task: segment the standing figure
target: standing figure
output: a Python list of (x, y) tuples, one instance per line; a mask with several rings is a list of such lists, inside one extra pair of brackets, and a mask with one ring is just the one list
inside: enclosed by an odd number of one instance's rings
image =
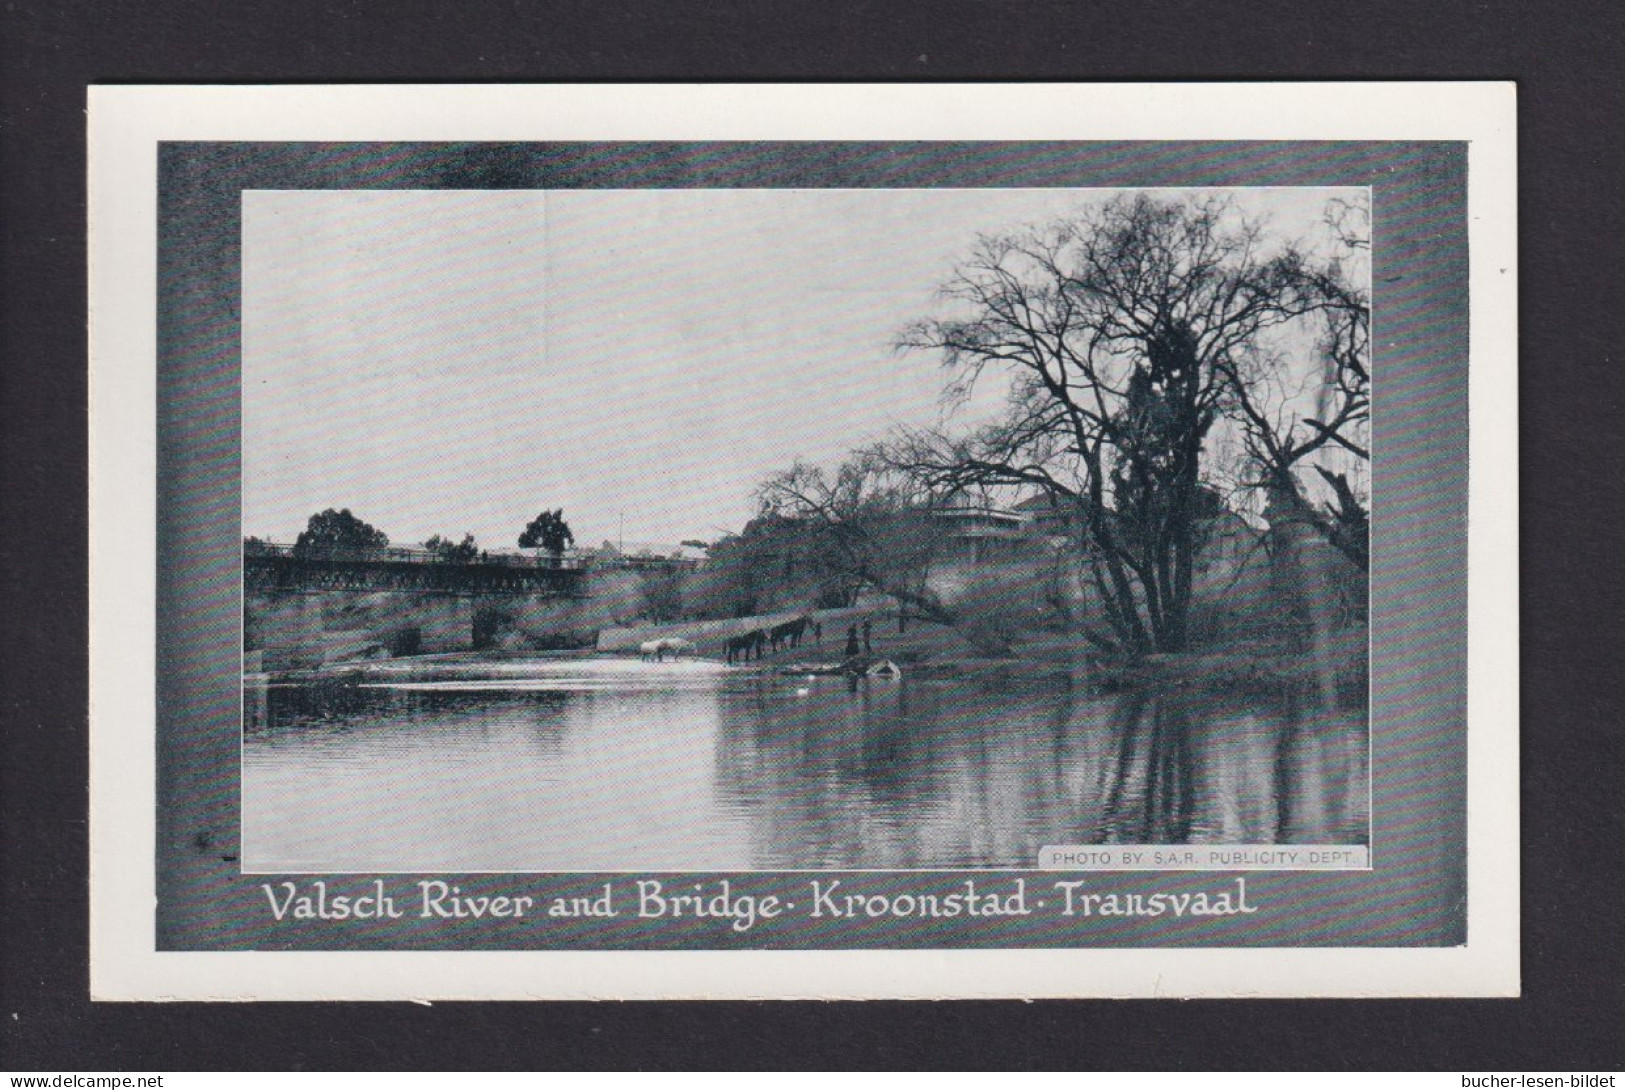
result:
[(846, 657), (850, 658), (859, 654), (861, 649), (859, 642), (857, 625), (849, 626), (847, 636), (846, 647), (845, 651)]
[(863, 649), (865, 653), (872, 653), (871, 637), (872, 631), (872, 621), (866, 618), (863, 622), (862, 626), (863, 642)]
[(822, 631), (821, 622), (815, 620), (813, 624), (813, 629), (815, 644), (821, 645)]

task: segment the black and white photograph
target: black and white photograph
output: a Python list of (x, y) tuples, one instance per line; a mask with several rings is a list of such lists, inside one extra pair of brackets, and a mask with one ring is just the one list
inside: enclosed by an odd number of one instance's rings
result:
[(247, 191), (242, 195), (243, 869), (263, 873), (945, 870), (1133, 860), (1145, 846), (1203, 846), (1192, 869), (1366, 867), (1369, 844), (1369, 526), (1374, 517), (1372, 415), (1371, 199), (1367, 188), (1324, 187)]

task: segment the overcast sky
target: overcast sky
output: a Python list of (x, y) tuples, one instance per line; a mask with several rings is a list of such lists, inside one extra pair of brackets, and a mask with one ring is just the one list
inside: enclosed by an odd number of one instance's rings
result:
[[(749, 519), (756, 482), (799, 457), (828, 465), (895, 423), (934, 420), (943, 376), (929, 355), (895, 355), (890, 347), (901, 326), (933, 311), (933, 293), (978, 235), (1050, 219), (1109, 194), (1099, 190), (690, 190), (608, 191), (257, 191), (244, 193), (243, 531), (290, 542), (315, 510), (346, 506), (402, 544), (473, 532), (486, 547), (509, 546), (539, 509), (561, 507), (583, 546), (623, 535), (629, 541), (709, 540)], [(1268, 214), (1277, 236), (1318, 244), (1325, 200), (1350, 190), (1231, 191), (1248, 215)]]

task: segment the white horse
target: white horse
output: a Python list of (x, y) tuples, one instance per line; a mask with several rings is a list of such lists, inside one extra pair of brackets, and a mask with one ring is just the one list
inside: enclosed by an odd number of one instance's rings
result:
[(644, 661), (663, 662), (667, 653), (678, 659), (683, 653), (692, 653), (695, 647), (691, 642), (680, 638), (667, 637), (640, 643), (639, 648), (640, 658)]

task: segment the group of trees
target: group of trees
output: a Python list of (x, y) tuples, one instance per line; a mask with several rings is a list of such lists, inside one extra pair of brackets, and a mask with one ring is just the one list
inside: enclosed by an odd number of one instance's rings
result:
[(1134, 195), (1103, 202), (1066, 221), (983, 239), (942, 289), (945, 313), (910, 324), (898, 339), (898, 350), (935, 352), (948, 374), (946, 397), (966, 401), (980, 380), (995, 373), (1007, 383), (1006, 409), (996, 419), (965, 430), (908, 428), (854, 457), (832, 474), (799, 463), (762, 485), (762, 510), (802, 528), (817, 544), (814, 551), (846, 575), (928, 613), (940, 609), (919, 584), (920, 556), (931, 548), (931, 527), (921, 521), (929, 499), (964, 489), (1007, 486), (1039, 491), (1073, 514), (1106, 625), (1087, 633), (1099, 642), (1133, 653), (1184, 649), (1206, 500), (1220, 480), (1260, 497), (1268, 517), (1305, 520), (1362, 569), (1367, 563), (1364, 473), (1331, 469), (1323, 453), (1334, 449), (1357, 465), (1369, 460), (1369, 299), (1344, 269), (1367, 245), (1365, 208), (1343, 204), (1327, 209), (1337, 236), (1331, 256), (1315, 259), (1291, 245), (1273, 244), (1225, 198)]
[(862, 588), (883, 592), (917, 614), (949, 624), (953, 615), (926, 589), (925, 578), (938, 531), (930, 516), (929, 497), (914, 477), (896, 472), (874, 455), (860, 453), (830, 473), (801, 461), (766, 480), (758, 488), (758, 500), (766, 518), (779, 529), (784, 556), (795, 557), (828, 588), (837, 588), (848, 601)]
[(473, 563), (480, 555), (480, 550), (473, 534), (466, 534), (460, 542), (454, 542), (448, 537), (433, 535), (423, 543), (423, 547), (435, 555), (436, 559), (444, 563), (459, 564)]
[(903, 602), (916, 602), (921, 612), (941, 611), (923, 590), (923, 562), (930, 548), (924, 511), (888, 481), (882, 467), (854, 461), (832, 474), (802, 462), (762, 483), (758, 491), (759, 512), (740, 532), (709, 543), (706, 576), (713, 611), (742, 616), (806, 602), (829, 608), (851, 605), (861, 588), (883, 588)]

